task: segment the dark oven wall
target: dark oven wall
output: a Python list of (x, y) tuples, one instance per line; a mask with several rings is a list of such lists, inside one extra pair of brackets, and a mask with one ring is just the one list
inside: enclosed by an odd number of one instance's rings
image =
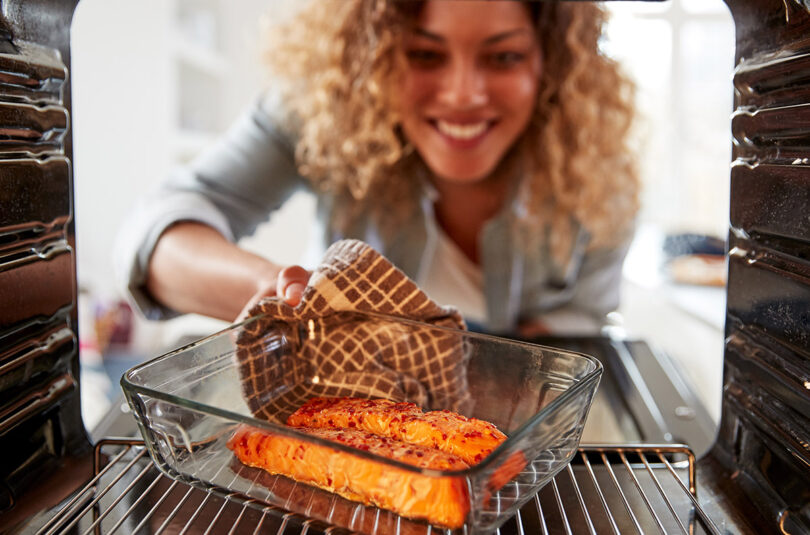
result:
[(734, 17), (737, 35), (736, 64), (734, 81), (735, 109), (732, 120), (734, 148), (731, 175), (728, 298), (721, 429), (711, 456), (724, 465), (730, 478), (752, 499), (769, 524), (782, 526), (789, 533), (810, 531), (810, 377), (810, 0), (726, 0)]
[[(34, 512), (26, 510), (26, 490), (43, 483), (49, 475), (71, 471), (70, 462), (90, 447), (81, 419), (78, 377), (78, 350), (71, 163), (69, 56), (69, 29), (76, 1), (0, 0), (0, 397), (0, 531)], [(60, 497), (55, 492), (40, 492), (41, 506)]]

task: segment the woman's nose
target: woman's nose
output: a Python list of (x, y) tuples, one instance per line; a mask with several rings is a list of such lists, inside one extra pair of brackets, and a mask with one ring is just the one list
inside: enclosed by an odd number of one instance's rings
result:
[(487, 101), (487, 87), (485, 75), (472, 61), (453, 61), (446, 69), (443, 78), (439, 98), (442, 103), (452, 107), (469, 108), (484, 105)]

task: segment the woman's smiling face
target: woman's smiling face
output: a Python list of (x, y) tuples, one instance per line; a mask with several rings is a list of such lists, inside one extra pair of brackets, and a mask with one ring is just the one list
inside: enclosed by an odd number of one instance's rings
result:
[(466, 1), (462, 2), (433, 0), (426, 3), (417, 18), (415, 27), (407, 33), (404, 42), (406, 67), (399, 95), (401, 120), (404, 134), (436, 176), (453, 182), (476, 182), (489, 176), (525, 129), (534, 110), (542, 65), (540, 48), (527, 8), (520, 2)]

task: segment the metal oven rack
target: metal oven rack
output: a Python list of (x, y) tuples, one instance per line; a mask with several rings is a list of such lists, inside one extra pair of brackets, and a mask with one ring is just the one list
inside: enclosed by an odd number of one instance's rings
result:
[[(701, 508), (696, 496), (695, 459), (689, 448), (682, 446), (646, 445), (582, 446), (573, 461), (498, 530), (499, 534), (555, 533), (678, 534), (721, 533)], [(85, 535), (112, 534), (219, 534), (248, 533), (305, 534), (312, 533), (341, 534), (353, 531), (312, 520), (245, 497), (231, 494), (227, 499), (208, 489), (198, 488), (172, 479), (162, 474), (152, 462), (142, 441), (130, 439), (104, 439), (95, 446), (95, 476), (60, 508), (59, 512), (36, 533), (43, 534), (77, 533)], [(375, 525), (371, 535), (394, 533), (401, 535), (399, 525)], [(425, 526), (423, 533), (430, 533), (432, 528)], [(353, 518), (347, 524), (351, 529)]]

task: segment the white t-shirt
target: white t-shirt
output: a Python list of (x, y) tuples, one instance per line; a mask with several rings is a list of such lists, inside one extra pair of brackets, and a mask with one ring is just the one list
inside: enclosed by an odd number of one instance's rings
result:
[(430, 263), (419, 283), (420, 286), (432, 300), (441, 305), (451, 305), (456, 307), (465, 319), (479, 323), (484, 323), (486, 319), (486, 307), (483, 289), (483, 274), (481, 268), (467, 257), (460, 249), (445, 233), (437, 224), (437, 234), (436, 247)]

